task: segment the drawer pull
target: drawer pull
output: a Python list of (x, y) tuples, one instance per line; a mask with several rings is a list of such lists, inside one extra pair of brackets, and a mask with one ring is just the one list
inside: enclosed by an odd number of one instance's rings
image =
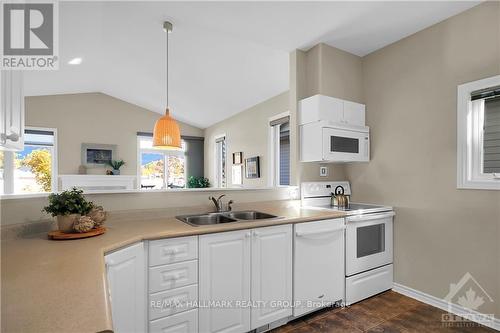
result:
[(180, 253), (180, 250), (177, 248), (170, 248), (168, 249), (164, 249), (164, 253), (168, 255), (169, 254), (174, 255)]
[(344, 231), (346, 227), (344, 226), (341, 227), (329, 229), (320, 229), (312, 231), (297, 231), (296, 234), (297, 237), (302, 237), (312, 235), (319, 235), (333, 233), (341, 231)]

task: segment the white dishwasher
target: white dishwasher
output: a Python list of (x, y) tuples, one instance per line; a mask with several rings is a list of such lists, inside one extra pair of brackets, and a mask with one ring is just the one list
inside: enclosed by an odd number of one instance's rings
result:
[(294, 261), (293, 270), (294, 274), (293, 285), (294, 310), (293, 315), (297, 317), (339, 301), (343, 302), (345, 293), (345, 261), (344, 257), (345, 245), (345, 222), (343, 218), (300, 223), (294, 225)]

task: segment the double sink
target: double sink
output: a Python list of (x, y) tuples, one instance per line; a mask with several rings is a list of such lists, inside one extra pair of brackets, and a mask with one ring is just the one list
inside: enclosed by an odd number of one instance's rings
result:
[(234, 212), (230, 211), (228, 212), (224, 212), (210, 213), (194, 215), (188, 215), (176, 216), (177, 219), (193, 226), (208, 225), (228, 223), (236, 222), (279, 218), (278, 216), (270, 214), (257, 211), (236, 211)]

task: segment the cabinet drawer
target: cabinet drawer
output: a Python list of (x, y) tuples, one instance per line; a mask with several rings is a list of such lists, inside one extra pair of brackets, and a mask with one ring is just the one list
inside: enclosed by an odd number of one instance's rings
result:
[(193, 284), (197, 284), (198, 280), (198, 261), (196, 260), (149, 268), (149, 292), (152, 293), (176, 288)]
[(350, 305), (377, 294), (390, 289), (393, 287), (393, 264), (388, 265), (352, 276), (346, 278), (346, 305)]
[(152, 320), (182, 312), (195, 308), (193, 303), (197, 301), (198, 297), (198, 285), (192, 285), (184, 287), (178, 288), (152, 294), (149, 297), (149, 319)]
[(149, 332), (154, 333), (158, 332), (159, 333), (198, 333), (198, 310), (194, 309), (189, 311), (180, 313), (164, 318), (152, 321), (149, 322)]
[(184, 261), (195, 259), (198, 257), (198, 241), (197, 236), (190, 236), (192, 237), (187, 237), (167, 239), (152, 241), (149, 244), (149, 266), (155, 266)]

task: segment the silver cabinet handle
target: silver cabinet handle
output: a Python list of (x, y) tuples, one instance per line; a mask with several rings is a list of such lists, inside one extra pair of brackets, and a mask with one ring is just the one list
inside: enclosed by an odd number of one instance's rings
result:
[(345, 230), (346, 226), (342, 226), (342, 227), (327, 229), (320, 229), (312, 231), (307, 231), (299, 232), (301, 231), (296, 231), (296, 235), (297, 237), (301, 237), (310, 235), (327, 234), (343, 231)]
[(347, 222), (360, 222), (372, 220), (381, 219), (387, 218), (395, 216), (395, 212), (385, 212), (387, 213), (371, 214), (370, 214), (358, 216), (347, 217)]
[(9, 140), (13, 142), (17, 142), (18, 141), (20, 137), (17, 133), (14, 132), (8, 135), (4, 134), (1, 135), (2, 141), (4, 141)]

